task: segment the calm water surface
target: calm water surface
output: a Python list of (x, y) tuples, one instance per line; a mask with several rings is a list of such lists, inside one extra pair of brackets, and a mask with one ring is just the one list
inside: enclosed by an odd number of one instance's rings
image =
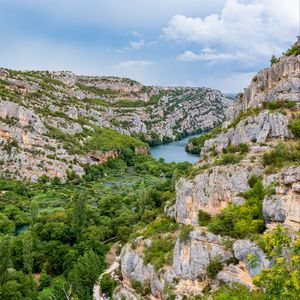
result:
[(199, 159), (199, 155), (192, 154), (185, 151), (185, 148), (187, 144), (189, 139), (193, 137), (199, 136), (202, 134), (198, 134), (196, 135), (192, 135), (178, 141), (175, 141), (165, 144), (151, 147), (151, 152), (152, 156), (158, 159), (160, 158), (164, 158), (166, 162), (180, 162), (187, 161), (193, 163), (197, 162)]

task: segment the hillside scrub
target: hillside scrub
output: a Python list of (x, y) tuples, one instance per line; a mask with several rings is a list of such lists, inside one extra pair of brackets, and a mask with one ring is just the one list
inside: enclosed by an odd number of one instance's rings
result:
[(244, 238), (252, 234), (258, 233), (262, 233), (265, 228), (264, 224), (264, 220), (262, 212), (262, 203), (267, 191), (264, 187), (262, 183), (261, 179), (257, 178), (256, 181), (252, 178), (252, 187), (246, 192), (241, 194), (246, 200), (246, 202), (239, 206), (231, 204), (229, 206), (222, 210), (220, 214), (212, 218), (208, 224), (208, 229), (214, 233), (226, 236), (230, 236), (236, 238)]

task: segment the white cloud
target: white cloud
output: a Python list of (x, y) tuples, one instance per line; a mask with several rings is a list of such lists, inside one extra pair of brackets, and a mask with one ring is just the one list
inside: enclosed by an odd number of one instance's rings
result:
[(147, 66), (153, 64), (153, 62), (151, 61), (135, 60), (131, 60), (127, 61), (122, 61), (118, 64), (113, 67), (118, 68), (127, 68), (138, 67)]
[(144, 39), (141, 39), (137, 41), (133, 41), (129, 42), (129, 43), (131, 47), (131, 49), (135, 50), (139, 50), (140, 49), (144, 46), (145, 46), (145, 42)]
[(171, 18), (167, 27), (163, 28), (163, 33), (166, 40), (195, 44), (219, 49), (220, 53), (202, 53), (198, 55), (188, 50), (177, 58), (181, 60), (219, 60), (230, 59), (234, 56), (239, 56), (243, 59), (242, 53), (248, 57), (255, 59), (267, 57), (274, 53), (280, 54), (291, 42), (295, 40), (298, 33), (299, 22), (298, 9), (298, 0), (242, 0), (227, 0), (222, 10), (219, 14), (212, 14), (202, 18), (193, 18), (182, 15), (176, 15)]

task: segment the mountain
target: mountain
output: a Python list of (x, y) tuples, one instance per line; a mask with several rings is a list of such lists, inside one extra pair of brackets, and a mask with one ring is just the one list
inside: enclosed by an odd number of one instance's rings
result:
[(135, 81), (126, 78), (108, 77), (77, 76), (70, 72), (22, 72), (4, 69), (0, 69), (0, 134), (1, 174), (10, 175), (17, 178), (25, 178), (35, 181), (41, 176), (45, 174), (50, 177), (56, 177), (65, 178), (67, 170), (80, 175), (84, 174), (84, 164), (96, 164), (104, 162), (110, 157), (117, 157), (125, 148), (137, 152), (148, 152), (146, 143), (157, 144), (173, 140), (192, 133), (208, 130), (213, 128), (224, 120), (226, 108), (231, 104), (220, 92), (205, 88), (180, 88), (145, 86)]
[[(197, 147), (200, 154), (200, 160), (188, 174), (178, 180), (176, 184), (176, 196), (166, 204), (164, 211), (169, 217), (162, 215), (137, 233), (131, 236), (131, 241), (122, 250), (119, 258), (121, 275), (116, 276), (120, 282), (114, 294), (116, 299), (208, 299), (297, 299), (299, 288), (292, 281), (299, 282), (299, 255), (296, 241), (300, 226), (300, 39), (283, 56), (273, 61), (272, 66), (259, 72), (233, 105), (227, 109), (225, 121), (220, 128), (190, 141), (191, 147)], [(172, 226), (168, 223), (173, 217), (176, 221)], [(258, 292), (257, 287), (262, 287), (264, 293)], [(291, 247), (295, 242), (295, 250)], [(237, 285), (237, 289), (229, 289)]]

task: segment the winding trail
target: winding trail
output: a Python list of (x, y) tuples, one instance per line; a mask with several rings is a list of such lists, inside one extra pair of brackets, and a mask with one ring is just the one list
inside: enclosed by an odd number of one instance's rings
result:
[(104, 274), (111, 274), (120, 267), (119, 258), (116, 254), (118, 249), (120, 245), (119, 242), (115, 242), (117, 243), (114, 243), (108, 253), (107, 253), (105, 258), (107, 263), (110, 266), (99, 276), (98, 283), (94, 286), (93, 291), (93, 299), (96, 300), (104, 300), (109, 298), (106, 298), (102, 297), (102, 295), (100, 287), (100, 282)]

